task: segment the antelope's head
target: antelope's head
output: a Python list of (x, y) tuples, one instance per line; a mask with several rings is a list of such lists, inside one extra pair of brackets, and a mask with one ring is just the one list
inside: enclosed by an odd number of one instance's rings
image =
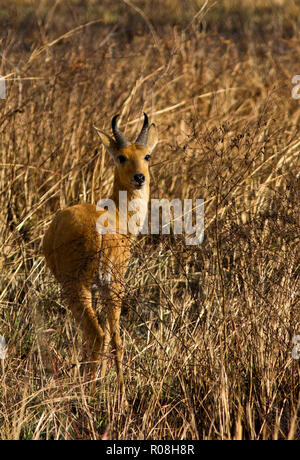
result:
[(149, 164), (152, 151), (157, 143), (158, 138), (156, 128), (154, 124), (149, 125), (148, 117), (144, 112), (144, 121), (143, 126), (135, 142), (131, 144), (119, 129), (117, 122), (119, 115), (115, 115), (112, 120), (112, 130), (115, 138), (113, 138), (104, 132), (96, 128), (99, 135), (107, 151), (112, 157), (116, 166), (115, 177), (118, 180), (119, 186), (125, 190), (138, 190), (149, 186)]

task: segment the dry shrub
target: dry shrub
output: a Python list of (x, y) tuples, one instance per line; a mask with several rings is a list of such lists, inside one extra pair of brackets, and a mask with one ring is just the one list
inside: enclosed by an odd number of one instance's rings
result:
[[(84, 2), (73, 2), (70, 10), (52, 11), (46, 1), (35, 11), (30, 3), (12, 2), (21, 15), (0, 17), (11, 25), (1, 42), (3, 58), (0, 72), (7, 77), (7, 100), (1, 102), (0, 238), (1, 334), (7, 338), (7, 358), (2, 362), (0, 411), (1, 439), (290, 439), (299, 438), (299, 362), (291, 357), (293, 337), (299, 333), (299, 161), (299, 102), (291, 97), (291, 77), (299, 72), (300, 45), (294, 1), (281, 6), (259, 1), (253, 9), (227, 2), (195, 17), (201, 2), (190, 2), (191, 9), (184, 18), (168, 1), (159, 14), (145, 2), (125, 2), (109, 9), (99, 22), (80, 28), (77, 24), (97, 19), (102, 12), (94, 1), (90, 11)], [(41, 251), (42, 236), (57, 209), (79, 202), (93, 202), (109, 193), (113, 177), (112, 164), (99, 145), (93, 125), (109, 129), (112, 115), (121, 112), (127, 136), (134, 136), (139, 128), (139, 117), (145, 109), (159, 126), (160, 140), (152, 159), (152, 198), (205, 198), (205, 240), (201, 246), (187, 246), (182, 235), (150, 235), (138, 238), (130, 265), (123, 317), (124, 361), (129, 409), (121, 408), (115, 390), (117, 379), (112, 365), (106, 380), (98, 383), (96, 399), (91, 399), (80, 370), (81, 337), (72, 318), (61, 302), (59, 289), (45, 266)], [(22, 25), (31, 23), (31, 29), (22, 36)]]

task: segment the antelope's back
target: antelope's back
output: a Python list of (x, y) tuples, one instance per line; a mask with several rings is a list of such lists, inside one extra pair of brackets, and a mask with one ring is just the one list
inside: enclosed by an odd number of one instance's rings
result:
[(80, 281), (89, 287), (98, 268), (101, 243), (101, 237), (96, 229), (96, 221), (99, 215), (96, 210), (96, 206), (91, 204), (79, 204), (65, 209), (57, 213), (52, 222), (45, 235), (43, 243), (43, 250), (46, 260), (48, 266), (56, 278), (60, 282), (76, 282)]

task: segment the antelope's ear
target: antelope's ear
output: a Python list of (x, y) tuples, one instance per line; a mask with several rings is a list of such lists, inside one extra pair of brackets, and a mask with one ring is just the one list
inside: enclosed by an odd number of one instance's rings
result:
[(115, 159), (115, 156), (118, 150), (117, 145), (114, 139), (103, 131), (98, 128), (94, 127), (96, 130), (105, 148), (110, 155)]
[(152, 151), (155, 147), (158, 141), (158, 136), (157, 129), (154, 123), (152, 123), (149, 128), (148, 134), (147, 145), (148, 148), (151, 154)]

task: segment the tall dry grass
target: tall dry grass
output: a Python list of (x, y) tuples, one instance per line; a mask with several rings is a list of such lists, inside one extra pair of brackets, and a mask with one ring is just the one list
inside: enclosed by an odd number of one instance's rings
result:
[[(1, 103), (0, 170), (0, 267), (0, 334), (6, 337), (7, 353), (0, 372), (0, 439), (227, 439), (299, 439), (299, 362), (291, 357), (293, 337), (299, 332), (299, 101), (291, 98), (291, 77), (299, 72), (299, 2), (253, 2), (251, 9), (246, 2), (223, 2), (200, 11), (202, 2), (160, 2), (156, 10), (146, 1), (118, 2), (109, 8), (106, 2), (60, 2), (54, 9), (53, 2), (11, 2), (5, 13), (0, 3), (1, 39), (1, 74), (7, 76), (7, 99)], [(130, 266), (121, 324), (124, 344), (124, 366), (129, 408), (123, 408), (116, 394), (116, 374), (112, 364), (105, 381), (99, 382), (94, 400), (81, 374), (81, 336), (61, 301), (59, 289), (44, 264), (40, 246), (45, 231), (57, 209), (80, 202), (95, 202), (110, 192), (113, 176), (112, 163), (100, 147), (93, 125), (110, 129), (111, 116), (121, 112), (127, 136), (136, 135), (142, 110), (151, 114), (159, 129), (160, 141), (151, 161), (152, 198), (205, 198), (205, 243), (190, 248), (178, 234), (139, 237)]]

